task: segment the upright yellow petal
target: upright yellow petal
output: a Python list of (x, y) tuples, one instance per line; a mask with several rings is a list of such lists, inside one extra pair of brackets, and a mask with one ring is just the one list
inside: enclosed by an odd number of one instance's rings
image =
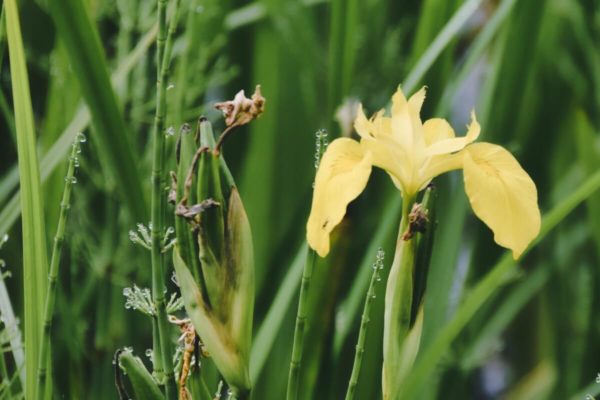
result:
[(333, 141), (328, 147), (322, 159), (316, 176), (311, 211), (307, 224), (307, 240), (309, 244), (322, 258), (328, 254), (330, 247), (329, 234), (342, 219), (345, 214), (347, 206), (354, 199), (364, 190), (372, 168), (372, 157), (370, 152), (364, 151), (360, 144), (352, 139), (340, 138)]
[(424, 129), (424, 133), (427, 143), (428, 141), (427, 153), (429, 156), (434, 155), (445, 154), (455, 152), (460, 150), (477, 139), (480, 133), (480, 126), (477, 120), (474, 112), (471, 113), (471, 121), (466, 136), (455, 138), (452, 130), (452, 137), (443, 138), (443, 136), (448, 136), (449, 134), (448, 129), (453, 130), (445, 120), (438, 121), (439, 119), (425, 121)]
[(540, 213), (537, 202), (537, 191), (534, 183), (515, 158), (501, 146), (487, 143), (477, 143), (469, 146), (464, 150), (464, 179), (466, 192), (475, 214), (494, 232), (494, 239), (499, 245), (511, 249), (515, 259), (519, 258), (528, 245), (539, 233), (541, 221)]
[(447, 139), (451, 139), (455, 137), (454, 130), (446, 120), (442, 118), (433, 118), (426, 121), (423, 125), (423, 131), (424, 135), (425, 143), (428, 147), (436, 143)]
[(371, 119), (367, 119), (365, 115), (361, 104), (360, 104), (357, 111), (357, 116), (354, 123), (355, 128), (360, 137), (365, 138), (375, 138), (383, 136), (391, 136), (391, 119), (388, 117), (384, 117), (384, 110), (381, 110), (373, 115)]

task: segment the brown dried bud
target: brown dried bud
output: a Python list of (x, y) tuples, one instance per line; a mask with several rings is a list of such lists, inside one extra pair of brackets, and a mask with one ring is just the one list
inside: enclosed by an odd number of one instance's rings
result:
[(244, 125), (250, 122), (260, 116), (264, 110), (265, 99), (262, 95), (260, 89), (260, 85), (257, 85), (254, 93), (251, 98), (246, 98), (244, 90), (240, 90), (235, 96), (233, 100), (217, 103), (216, 102), (215, 107), (223, 112), (226, 124), (228, 128)]
[(424, 208), (421, 203), (414, 203), (408, 217), (408, 227), (407, 231), (403, 235), (403, 240), (407, 241), (411, 239), (416, 232), (424, 233), (426, 229), (429, 220), (428, 215), (428, 210)]

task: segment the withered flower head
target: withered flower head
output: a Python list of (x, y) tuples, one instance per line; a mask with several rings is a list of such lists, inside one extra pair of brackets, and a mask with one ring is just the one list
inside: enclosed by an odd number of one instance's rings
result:
[(235, 96), (233, 100), (217, 103), (216, 102), (215, 107), (223, 112), (225, 119), (226, 125), (230, 128), (247, 124), (261, 115), (264, 110), (265, 99), (262, 95), (260, 89), (260, 85), (257, 85), (254, 93), (251, 98), (246, 98), (244, 90), (240, 90)]

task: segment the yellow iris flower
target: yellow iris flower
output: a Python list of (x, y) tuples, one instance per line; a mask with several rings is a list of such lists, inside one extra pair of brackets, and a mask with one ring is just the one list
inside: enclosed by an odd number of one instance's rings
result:
[(480, 134), (480, 126), (473, 112), (466, 136), (457, 137), (447, 121), (440, 118), (429, 119), (423, 123), (420, 118), (420, 111), (425, 98), (425, 87), (407, 100), (400, 87), (392, 97), (391, 117), (385, 116), (383, 109), (368, 120), (360, 106), (354, 126), (360, 137), (360, 142), (347, 138), (338, 138), (329, 145), (323, 156), (316, 176), (311, 211), (307, 226), (307, 239), (310, 246), (323, 258), (328, 254), (330, 247), (329, 234), (345, 215), (347, 205), (364, 190), (373, 166), (384, 169), (400, 191), (405, 201), (414, 201), (415, 196), (436, 176), (452, 170), (463, 169), (465, 190), (475, 214), (493, 231), (495, 241), (500, 245), (511, 250), (515, 259), (519, 257), (539, 232), (541, 220), (535, 184), (513, 156), (503, 147), (488, 143), (473, 143)]

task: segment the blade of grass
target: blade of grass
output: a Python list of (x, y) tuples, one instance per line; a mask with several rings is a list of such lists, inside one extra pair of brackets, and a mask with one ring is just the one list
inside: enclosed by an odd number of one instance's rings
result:
[(297, 288), (301, 278), (306, 256), (305, 245), (304, 243), (297, 252), (280, 287), (271, 303), (272, 305), (266, 315), (256, 335), (252, 349), (250, 365), (251, 381), (256, 382), (262, 370), (275, 341), (285, 317), (288, 312), (297, 292)]
[(138, 174), (136, 162), (128, 136), (128, 131), (107, 73), (107, 67), (100, 39), (81, 0), (68, 2), (62, 1), (49, 2), (49, 10), (72, 66), (74, 74), (80, 85), (83, 96), (91, 112), (97, 136), (95, 140), (107, 163), (106, 167), (112, 174), (128, 209), (132, 217), (139, 222), (147, 219), (147, 206), (141, 187), (142, 178)]
[[(473, 289), (458, 309), (453, 318), (432, 342), (430, 346), (426, 349), (407, 378), (402, 394), (406, 398), (413, 398), (416, 392), (434, 370), (438, 362), (458, 335), (484, 302), (490, 298), (502, 284), (508, 275), (515, 272), (516, 264), (509, 253), (505, 253), (501, 259), (490, 271)], [(576, 207), (593, 194), (600, 188), (600, 171), (589, 178), (569, 196), (563, 200), (544, 216), (540, 233), (536, 239), (530, 246), (527, 251), (534, 247)]]
[(456, 36), (465, 23), (475, 12), (479, 7), (483, 0), (468, 0), (460, 7), (436, 37), (420, 58), (406, 78), (403, 84), (403, 90), (407, 93), (411, 92), (430, 68), (442, 52)]
[(39, 355), (39, 345), (42, 331), (43, 303), (46, 290), (46, 283), (44, 279), (47, 274), (48, 265), (43, 212), (42, 192), (36, 148), (36, 140), (28, 77), (22, 40), (18, 8), (15, 0), (7, 0), (5, 3), (7, 16), (6, 21), (11, 73), (11, 79), (14, 105), (20, 180), (21, 195), (23, 247), (23, 266), (25, 334), (26, 357), (25, 361), (26, 383), (24, 390), (26, 398), (34, 398), (36, 391), (36, 371)]
[[(75, 115), (71, 122), (65, 129), (59, 138), (42, 158), (40, 166), (42, 184), (47, 179), (63, 159), (76, 135), (86, 129), (91, 119), (89, 110), (85, 104), (81, 103), (78, 107)], [(138, 44), (116, 69), (111, 76), (111, 80), (113, 87), (117, 87), (121, 85), (134, 67), (146, 53), (148, 49), (155, 39), (157, 34), (157, 24), (138, 42)], [(20, 204), (20, 193), (16, 192), (13, 196), (3, 208), (0, 214), (0, 232), (8, 232), (21, 213)], [(6, 176), (0, 185), (0, 197), (0, 203), (2, 203), (18, 184), (18, 170), (15, 166)]]

